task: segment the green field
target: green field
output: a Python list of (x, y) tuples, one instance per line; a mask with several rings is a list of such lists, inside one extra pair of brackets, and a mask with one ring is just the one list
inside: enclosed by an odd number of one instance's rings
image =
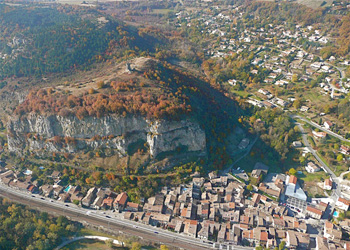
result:
[[(305, 6), (313, 8), (317, 8), (321, 6), (321, 5), (325, 6), (329, 6), (332, 2), (332, 0), (298, 0), (296, 1), (300, 4), (306, 5)], [(326, 4), (321, 4), (324, 2), (326, 2)]]

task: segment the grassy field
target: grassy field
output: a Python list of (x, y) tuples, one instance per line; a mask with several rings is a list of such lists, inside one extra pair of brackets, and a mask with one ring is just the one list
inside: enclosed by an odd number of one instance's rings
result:
[(169, 9), (152, 9), (152, 13), (165, 15), (166, 14), (170, 12), (173, 12), (173, 10)]
[(126, 250), (129, 248), (113, 246), (112, 248), (108, 247), (108, 246), (105, 242), (94, 240), (83, 240), (75, 242), (74, 242), (61, 249), (64, 250), (107, 250)]
[(321, 188), (316, 184), (322, 182), (329, 177), (328, 176), (324, 171), (321, 171), (314, 173), (309, 173), (304, 170), (306, 169), (304, 169), (301, 174), (297, 175), (298, 178), (303, 186), (304, 191), (306, 191), (309, 196), (314, 197), (317, 195), (322, 196), (324, 196), (324, 192), (322, 188)]
[[(307, 7), (316, 8), (320, 7), (322, 4), (322, 7), (329, 6), (332, 2), (332, 0), (297, 0), (296, 2), (300, 4), (306, 5)], [(326, 4), (323, 4), (323, 2), (326, 2)]]

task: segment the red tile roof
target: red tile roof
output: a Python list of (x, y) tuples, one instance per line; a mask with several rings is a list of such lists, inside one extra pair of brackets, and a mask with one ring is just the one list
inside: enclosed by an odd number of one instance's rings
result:
[(268, 237), (268, 233), (266, 232), (261, 232), (260, 235), (260, 240), (263, 241), (267, 241)]
[(344, 204), (349, 206), (350, 205), (350, 201), (346, 200), (347, 199), (341, 198), (339, 196), (338, 201), (343, 203), (344, 203)]
[(325, 181), (325, 185), (332, 186), (332, 181), (330, 179), (326, 179)]
[(123, 192), (119, 194), (115, 200), (114, 203), (118, 203), (120, 205), (125, 205), (128, 197), (129, 196), (125, 193), (127, 192)]
[(308, 211), (322, 216), (322, 211), (316, 208), (309, 206), (308, 205), (306, 210)]
[(290, 184), (296, 184), (297, 182), (297, 177), (296, 177), (292, 175), (291, 174), (289, 181)]

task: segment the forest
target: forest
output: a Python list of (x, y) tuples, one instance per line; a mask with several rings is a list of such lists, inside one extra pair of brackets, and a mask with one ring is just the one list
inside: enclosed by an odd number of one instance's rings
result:
[(49, 250), (61, 243), (63, 237), (70, 236), (79, 232), (81, 225), (77, 223), (70, 222), (66, 217), (61, 216), (56, 218), (51, 216), (44, 212), (39, 212), (34, 210), (30, 210), (24, 206), (13, 203), (0, 197), (0, 249), (7, 250)]
[(137, 29), (125, 25), (112, 17), (106, 16), (101, 19), (101, 15), (98, 11), (91, 9), (79, 9), (76, 7), (66, 6), (62, 6), (55, 8), (46, 8), (38, 7), (34, 8), (26, 7), (11, 7), (0, 3), (0, 52), (6, 59), (0, 59), (0, 77), (3, 78), (11, 76), (40, 76), (47, 73), (59, 73), (75, 69), (87, 69), (95, 62), (99, 62), (108, 58), (113, 58), (110, 52), (118, 52), (120, 56), (126, 51), (132, 49), (139, 49), (153, 51), (154, 47), (157, 43), (156, 39), (151, 37), (146, 34), (141, 38), (138, 34)]

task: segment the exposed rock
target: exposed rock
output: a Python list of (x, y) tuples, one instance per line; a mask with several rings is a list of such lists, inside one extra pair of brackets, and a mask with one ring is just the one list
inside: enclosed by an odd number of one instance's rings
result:
[[(103, 148), (112, 148), (117, 150), (120, 155), (125, 155), (128, 150), (128, 146), (140, 140), (146, 142), (149, 146), (151, 156), (156, 157), (159, 153), (173, 151), (180, 147), (186, 148), (189, 151), (202, 153), (206, 153), (206, 141), (204, 132), (197, 123), (189, 120), (173, 121), (162, 120), (158, 121), (149, 121), (140, 116), (128, 116), (124, 117), (115, 115), (108, 116), (100, 118), (94, 117), (87, 117), (81, 120), (74, 116), (64, 117), (56, 115), (44, 116), (32, 113), (27, 116), (21, 117), (12, 117), (8, 123), (8, 143), (9, 151), (21, 154), (28, 150), (40, 154), (47, 152), (76, 152), (80, 150)], [(70, 140), (65, 141), (65, 138), (70, 138)], [(58, 143), (57, 138), (60, 139)]]

